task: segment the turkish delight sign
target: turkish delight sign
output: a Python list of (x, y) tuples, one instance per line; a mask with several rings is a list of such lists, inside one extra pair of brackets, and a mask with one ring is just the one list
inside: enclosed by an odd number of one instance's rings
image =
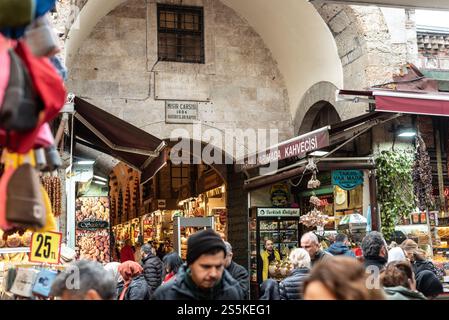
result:
[(188, 102), (170, 101), (166, 101), (166, 123), (193, 123), (198, 121), (198, 102)]

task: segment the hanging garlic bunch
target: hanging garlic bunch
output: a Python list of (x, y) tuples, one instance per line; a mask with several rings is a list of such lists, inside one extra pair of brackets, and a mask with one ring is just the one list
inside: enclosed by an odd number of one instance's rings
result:
[(300, 217), (300, 223), (301, 223), (308, 227), (324, 227), (328, 222), (329, 218), (327, 215), (323, 215), (321, 211), (320, 212), (317, 208), (313, 208), (312, 210), (305, 215)]
[[(300, 223), (301, 223), (308, 227), (324, 227), (328, 223), (329, 219), (328, 215), (323, 215), (321, 211), (320, 212), (318, 208), (322, 206), (322, 202), (317, 196), (313, 195), (310, 198), (309, 202), (313, 205), (313, 209), (305, 215), (300, 217)], [(310, 162), (307, 166), (309, 169), (313, 170), (312, 178), (308, 182), (308, 189), (316, 189), (320, 187), (321, 183), (316, 176), (317, 169), (315, 163)]]

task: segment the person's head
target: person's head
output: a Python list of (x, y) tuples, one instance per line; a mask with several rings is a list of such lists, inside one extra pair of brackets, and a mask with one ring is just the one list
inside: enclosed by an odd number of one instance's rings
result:
[(146, 244), (144, 245), (140, 248), (142, 257), (144, 258), (153, 253), (152, 246), (148, 245), (150, 244)]
[(405, 253), (407, 258), (411, 261), (421, 260), (425, 260), (425, 258), (423, 252), (419, 250), (418, 244), (414, 241), (410, 239), (407, 239), (402, 242), (400, 246), (404, 251)]
[(273, 241), (269, 239), (268, 238), (265, 242), (264, 247), (265, 245), (265, 249), (269, 252), (272, 252), (273, 250)]
[(206, 229), (193, 234), (188, 238), (187, 247), (187, 264), (189, 268), (191, 277), (194, 283), (201, 289), (209, 289), (215, 286), (220, 281), (224, 271), (226, 252), (226, 248), (224, 243), (220, 236), (214, 231), (210, 229)]
[(233, 255), (232, 247), (230, 243), (226, 241), (225, 240), (226, 251), (225, 268), (228, 268), (230, 265), (232, 261)]
[(395, 261), (407, 261), (407, 259), (403, 250), (401, 247), (394, 247), (388, 251), (388, 263)]
[(304, 300), (383, 300), (384, 296), (379, 289), (368, 289), (367, 282), (367, 275), (363, 264), (354, 258), (341, 256), (335, 256), (328, 259), (322, 260), (317, 263), (312, 270), (310, 275), (304, 283)]
[(127, 261), (119, 265), (118, 270), (125, 283), (129, 282), (134, 278), (141, 274), (142, 274), (143, 270), (142, 266), (138, 263), (133, 261)]
[(349, 244), (348, 237), (347, 235), (342, 233), (338, 233), (336, 237), (335, 238), (335, 242), (340, 242), (346, 244), (344, 245), (348, 245)]
[(112, 275), (116, 283), (117, 283), (123, 280), (118, 270), (120, 263), (118, 262), (109, 262), (111, 263), (107, 263), (104, 267), (104, 269)]
[(310, 257), (308, 253), (305, 249), (299, 248), (295, 248), (290, 252), (289, 259), (292, 264), (294, 268), (306, 268), (310, 269), (311, 267), (311, 261)]
[(362, 251), (364, 257), (383, 257), (387, 259), (388, 255), (387, 244), (382, 234), (376, 231), (372, 231), (363, 238), (361, 246)]
[(306, 250), (309, 254), (310, 258), (313, 260), (316, 254), (320, 249), (320, 246), (318, 238), (313, 232), (309, 232), (305, 234), (304, 234), (301, 239), (301, 247)]
[(182, 259), (180, 257), (177, 252), (173, 252), (173, 253), (168, 254), (163, 258), (163, 262), (166, 273), (168, 274), (172, 272), (176, 274), (183, 263)]
[(416, 290), (416, 283), (412, 267), (409, 261), (393, 261), (387, 265), (384, 271), (382, 272), (380, 277), (381, 283), (384, 287), (394, 287), (401, 286), (411, 290)]
[(116, 283), (111, 273), (107, 272), (100, 263), (92, 261), (81, 260), (71, 263), (68, 268), (57, 276), (51, 288), (51, 296), (55, 297), (59, 297), (63, 300), (111, 300), (115, 298)]
[(416, 276), (416, 284), (417, 290), (424, 294), (427, 298), (432, 299), (436, 297), (443, 292), (443, 288), (442, 284), (436, 275), (432, 272), (428, 270), (424, 270), (419, 272)]

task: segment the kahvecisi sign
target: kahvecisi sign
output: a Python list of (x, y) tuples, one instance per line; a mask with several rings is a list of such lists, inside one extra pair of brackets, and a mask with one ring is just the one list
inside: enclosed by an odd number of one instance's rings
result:
[(329, 146), (329, 127), (325, 127), (291, 139), (269, 148), (256, 154), (252, 154), (244, 159), (244, 163), (237, 161), (237, 171), (240, 171), (266, 165), (273, 162), (295, 157), (302, 158), (306, 156), (309, 153)]

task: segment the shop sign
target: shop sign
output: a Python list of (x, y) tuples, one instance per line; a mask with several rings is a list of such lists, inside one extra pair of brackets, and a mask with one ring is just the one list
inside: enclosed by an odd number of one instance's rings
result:
[(359, 170), (337, 170), (332, 172), (332, 184), (338, 186), (342, 189), (348, 191), (355, 189), (357, 186), (362, 185), (364, 180), (364, 176), (363, 171)]
[(101, 229), (107, 229), (109, 226), (109, 222), (107, 221), (95, 219), (85, 219), (87, 220), (79, 221), (77, 224), (77, 229), (87, 231), (95, 231)]
[(296, 157), (299, 158), (304, 158), (306, 154), (311, 152), (325, 148), (329, 146), (329, 127), (325, 127), (297, 137), (279, 144), (261, 152), (249, 156), (244, 159), (244, 164), (239, 164), (241, 160), (237, 162), (236, 170), (239, 171), (245, 170), (269, 164), (270, 163)]
[(165, 209), (166, 207), (166, 200), (158, 200), (158, 209)]
[(299, 217), (300, 215), (300, 209), (298, 208), (258, 208), (257, 211), (257, 216), (260, 217), (272, 217), (276, 216), (285, 217)]
[(50, 232), (43, 233), (35, 232), (32, 236), (30, 248), (30, 257), (28, 261), (38, 263), (59, 264), (60, 260), (60, 252), (62, 236), (62, 233)]
[(195, 123), (198, 119), (198, 102), (188, 102), (170, 101), (166, 101), (166, 123)]
[(287, 207), (289, 203), (289, 188), (287, 184), (285, 183), (276, 183), (278, 184), (274, 184), (271, 188), (271, 201), (273, 206), (276, 207)]

